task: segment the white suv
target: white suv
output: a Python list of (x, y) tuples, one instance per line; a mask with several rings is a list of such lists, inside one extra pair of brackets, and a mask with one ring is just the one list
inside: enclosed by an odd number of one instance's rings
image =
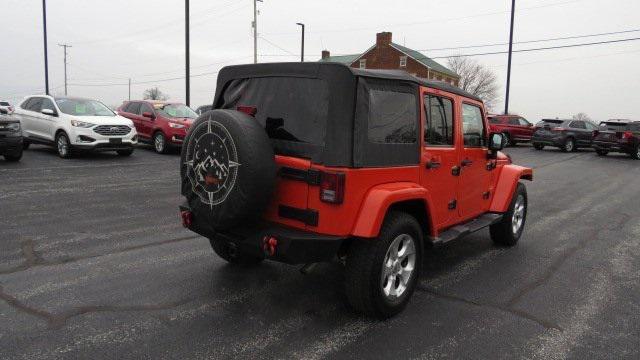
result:
[(43, 95), (29, 96), (16, 108), (13, 116), (20, 120), (23, 132), (25, 149), (32, 143), (38, 143), (55, 146), (60, 157), (65, 158), (69, 157), (73, 151), (81, 150), (104, 151), (115, 151), (122, 156), (128, 156), (132, 154), (137, 140), (137, 133), (132, 121), (116, 114), (98, 100), (67, 97), (54, 97)]

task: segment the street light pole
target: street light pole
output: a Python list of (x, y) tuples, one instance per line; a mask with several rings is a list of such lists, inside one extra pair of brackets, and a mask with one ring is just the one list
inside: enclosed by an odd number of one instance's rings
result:
[(187, 106), (190, 106), (190, 44), (189, 35), (190, 31), (189, 26), (189, 0), (185, 0), (185, 49), (186, 57), (185, 55), (186, 63), (186, 94), (185, 92), (186, 102), (185, 100)]
[(253, 0), (254, 9), (254, 17), (252, 25), (253, 25), (253, 29), (254, 47), (254, 64), (257, 63), (257, 39), (258, 35), (257, 30), (257, 14), (258, 16), (257, 3), (258, 1), (263, 2), (263, 0)]
[(48, 68), (48, 64), (47, 41), (47, 33), (46, 10), (46, 0), (42, 0), (43, 16), (43, 23), (44, 45), (44, 54), (45, 76), (45, 94), (49, 96), (49, 89)]
[(508, 57), (507, 80), (506, 88), (505, 107), (504, 113), (507, 114), (509, 113), (509, 102), (510, 88), (511, 68), (512, 58), (513, 36), (514, 25), (515, 5), (516, 0), (512, 0), (511, 17), (510, 29), (509, 50)]
[(302, 33), (301, 44), (301, 62), (304, 62), (304, 50), (305, 32), (305, 24), (301, 23), (295, 23), (300, 26), (301, 26)]
[(68, 83), (67, 76), (67, 48), (72, 47), (71, 45), (65, 44), (58, 44), (58, 46), (60, 46), (64, 48), (64, 93), (66, 97), (67, 95), (67, 81)]

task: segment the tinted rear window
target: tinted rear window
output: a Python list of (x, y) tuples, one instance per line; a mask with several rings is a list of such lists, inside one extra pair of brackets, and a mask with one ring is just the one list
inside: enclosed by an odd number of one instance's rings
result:
[(604, 122), (600, 124), (600, 128), (608, 130), (617, 131), (627, 130), (629, 125), (627, 124), (629, 123), (615, 122)]
[(283, 77), (266, 77), (262, 78), (243, 79), (231, 81), (223, 94), (224, 103), (221, 108), (235, 109), (239, 106), (256, 107), (255, 119), (264, 127), (270, 139), (306, 144), (324, 145), (329, 106), (329, 98), (328, 87), (325, 81), (320, 79)]
[(4, 101), (0, 101), (0, 106), (10, 106), (10, 105), (9, 103)]

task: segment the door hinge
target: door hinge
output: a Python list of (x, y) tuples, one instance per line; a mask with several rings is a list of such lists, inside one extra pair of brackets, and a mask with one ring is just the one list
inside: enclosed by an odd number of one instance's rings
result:
[(452, 210), (456, 209), (457, 205), (457, 200), (453, 199), (455, 200), (451, 200), (448, 205), (448, 209), (451, 210)]

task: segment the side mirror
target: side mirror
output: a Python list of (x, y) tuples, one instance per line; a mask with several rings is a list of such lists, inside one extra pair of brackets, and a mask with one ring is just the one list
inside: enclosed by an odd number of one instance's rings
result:
[(501, 150), (504, 148), (504, 144), (505, 140), (504, 135), (501, 133), (493, 133), (490, 135), (489, 144), (489, 148), (492, 152), (496, 152)]
[(142, 115), (143, 117), (148, 118), (152, 120), (155, 118), (153, 114), (154, 113), (148, 112), (143, 112)]
[(55, 114), (54, 110), (50, 109), (42, 109), (41, 112), (43, 114), (51, 116), (56, 116), (56, 112)]

